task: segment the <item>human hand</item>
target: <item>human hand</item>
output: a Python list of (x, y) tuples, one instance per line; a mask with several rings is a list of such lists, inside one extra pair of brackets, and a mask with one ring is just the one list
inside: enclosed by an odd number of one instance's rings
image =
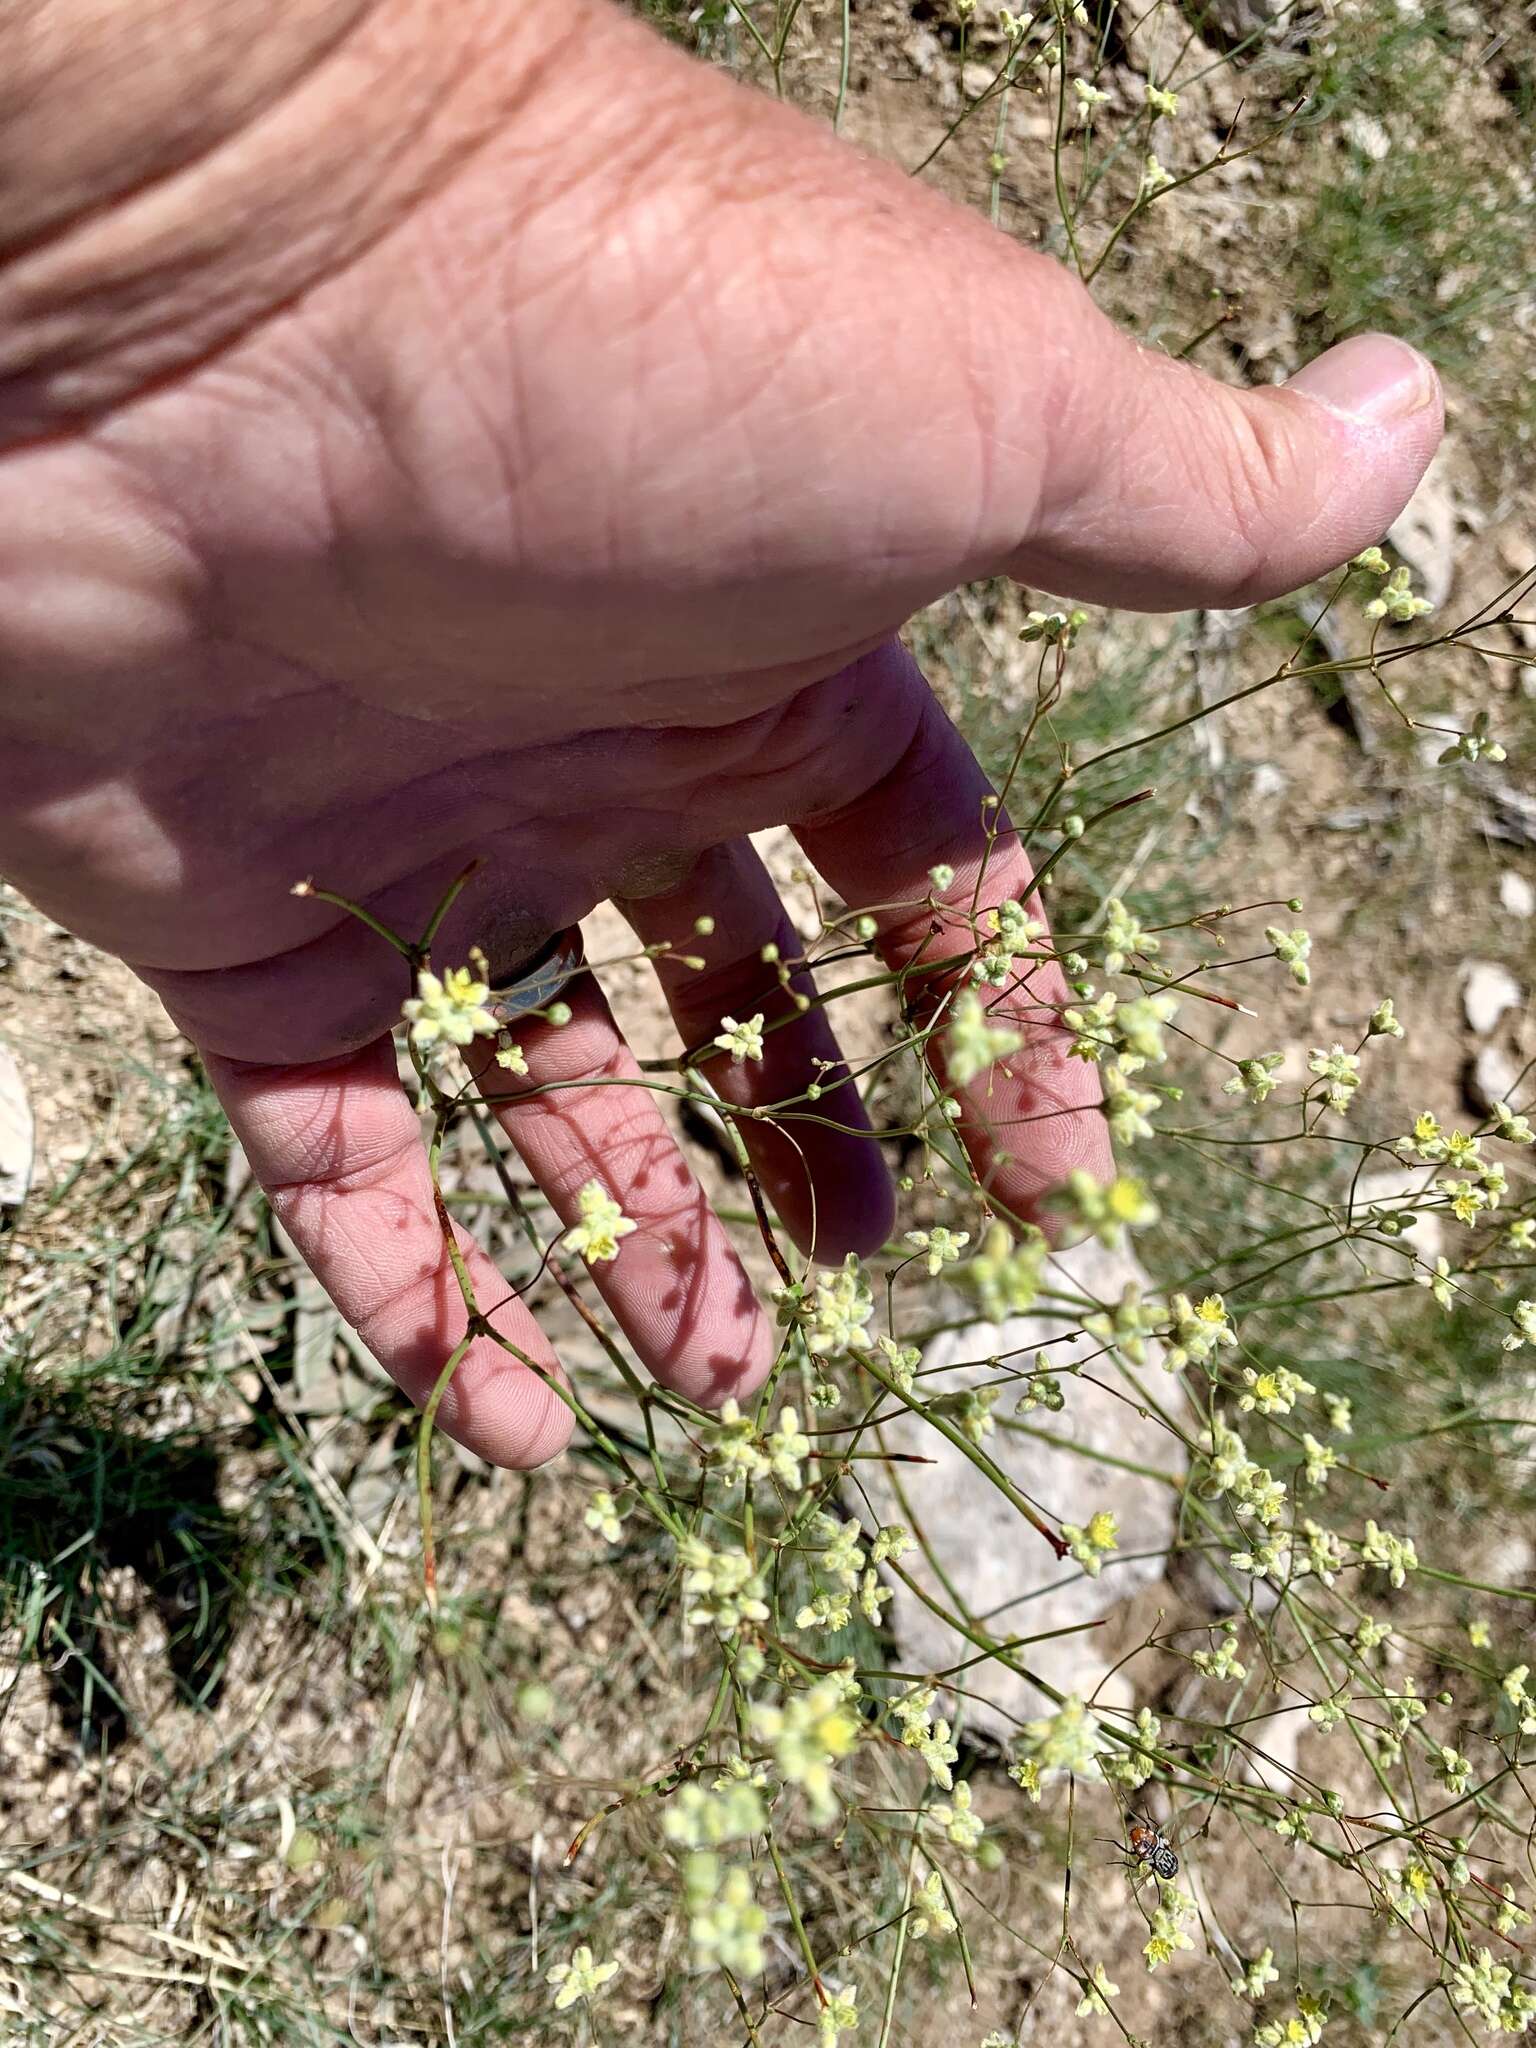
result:
[[(1069, 595), (1145, 608), (1241, 604), (1299, 584), (1377, 538), (1408, 496), (1439, 438), (1439, 391), (1419, 357), (1380, 337), (1347, 343), (1282, 389), (1237, 393), (1128, 340), (1064, 271), (593, 3), (487, 24), (398, 0), (337, 24), (327, 0), (308, 0), (241, 54), (213, 48), (221, 89), (199, 98), (187, 0), (139, 13), (102, 122), (72, 121), (78, 156), (20, 195), (0, 270), (0, 866), (54, 917), (132, 964), (199, 1048), (274, 1208), (333, 1297), (408, 1393), (422, 1399), (464, 1326), (389, 1034), (410, 985), (383, 944), (290, 886), (311, 874), (410, 933), (468, 857), (487, 863), (449, 915), (435, 957), (452, 965), (479, 942), (500, 977), (607, 894), (622, 898), (641, 936), (707, 955), (707, 970), (660, 969), (684, 1041), (708, 1040), (721, 1013), (773, 1008), (760, 950), (792, 935), (745, 833), (783, 821), (848, 904), (878, 904), (886, 960), (971, 945), (962, 917), (933, 938), (927, 870), (947, 862), (966, 905), (984, 852), (984, 779), (892, 635), (908, 613), (961, 580), (1002, 573)], [(564, 1222), (594, 1174), (641, 1226), (598, 1280), (640, 1358), (667, 1384), (709, 1403), (754, 1386), (771, 1360), (771, 1330), (645, 1088), (589, 977), (570, 990), (571, 1023), (519, 1030), (530, 1079), (485, 1078), (503, 1126)], [(1064, 1059), (1058, 973), (1041, 969), (1008, 998), (1027, 1050), (971, 1091), (964, 1132), (999, 1206), (1021, 1214), (1073, 1164), (1108, 1169), (1093, 1069)], [(839, 1089), (789, 1139), (742, 1127), (791, 1234), (823, 1258), (882, 1242), (891, 1196), (852, 1089)], [(440, 1425), (497, 1462), (534, 1464), (564, 1443), (569, 1416), (554, 1391), (488, 1340), (459, 1366)], [(819, 1009), (770, 1035), (764, 1064), (711, 1070), (738, 1102), (794, 1096), (836, 1050)], [(1024, 855), (1006, 835), (989, 861), (982, 905), (1030, 893)], [(545, 1368), (553, 1354), (519, 1302), (494, 1323)], [(78, 89), (68, 52), (35, 97)], [(505, 1291), (469, 1246), (482, 1300)], [(34, 160), (23, 116), (12, 161)]]

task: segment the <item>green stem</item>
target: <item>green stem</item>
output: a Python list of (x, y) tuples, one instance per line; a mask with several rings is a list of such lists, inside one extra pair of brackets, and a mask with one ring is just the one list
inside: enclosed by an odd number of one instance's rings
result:
[(475, 1333), (471, 1328), (453, 1349), (438, 1376), (421, 1416), (416, 1442), (416, 1477), (419, 1515), (422, 1534), (424, 1588), (429, 1611), (435, 1623), (438, 1615), (438, 1602), (431, 1477), (431, 1449), (437, 1412), (455, 1372), (470, 1347)]

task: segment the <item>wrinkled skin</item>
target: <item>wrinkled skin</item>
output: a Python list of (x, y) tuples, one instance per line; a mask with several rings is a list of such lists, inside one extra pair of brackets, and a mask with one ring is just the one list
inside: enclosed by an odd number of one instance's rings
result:
[[(464, 1323), (432, 1213), (426, 1163), (387, 1035), (410, 985), (402, 961), (345, 915), (289, 891), (310, 875), (412, 933), (466, 859), (485, 858), (436, 947), (452, 965), (478, 940), (502, 975), (607, 895), (621, 899), (640, 934), (706, 954), (707, 970), (662, 969), (683, 1039), (708, 1039), (723, 1012), (783, 1011), (761, 947), (792, 935), (745, 833), (785, 821), (845, 902), (916, 906), (941, 860), (967, 904), (982, 848), (984, 780), (893, 635), (910, 612), (961, 580), (1003, 572), (1060, 593), (1148, 608), (1241, 603), (1296, 585), (1377, 538), (1411, 491), (1440, 433), (1438, 388), (1418, 357), (1381, 338), (1350, 343), (1284, 389), (1238, 394), (1127, 340), (1065, 273), (783, 110), (692, 66), (625, 21), (586, 11), (580, 90), (553, 66), (502, 115), (466, 105), (467, 147), (441, 155), (359, 247), (267, 163), (249, 203), (293, 212), (309, 270), (200, 325), (241, 245), (214, 246), (168, 279), (151, 346), (124, 339), (81, 257), (55, 373), (47, 300), (85, 235), (131, 246), (149, 195), (118, 195), (0, 267), (0, 333), (31, 367), (0, 392), (0, 867), (55, 918), (131, 963), (199, 1048), (272, 1203), (335, 1300), (408, 1392), (421, 1399)], [(642, 1226), (598, 1280), (643, 1360), (667, 1383), (708, 1402), (755, 1386), (771, 1358), (771, 1330), (646, 1090), (611, 1085), (636, 1071), (591, 977), (572, 987), (573, 1022), (519, 1031), (535, 1082), (589, 1082), (536, 1100), (494, 1067), (482, 1085), (561, 1219), (595, 1175)], [(1040, 970), (1008, 1002), (1029, 1044), (967, 1096), (965, 1136), (1000, 1205), (1022, 1214), (1073, 1164), (1108, 1171), (1094, 1070), (1063, 1057), (1060, 977)], [(748, 1126), (760, 1168), (797, 1241), (823, 1259), (876, 1248), (891, 1227), (891, 1194), (853, 1091), (841, 1088), (785, 1141)], [(441, 1414), (444, 1427), (499, 1462), (535, 1463), (565, 1441), (568, 1412), (539, 1376), (485, 1339), (471, 1347)], [(837, 1053), (819, 1011), (770, 1036), (766, 1063), (710, 1070), (738, 1101), (782, 1099)], [(887, 960), (960, 948), (965, 932), (914, 907), (880, 914)], [(550, 1347), (482, 1255), (471, 1252), (478, 1293), (520, 1350), (552, 1366)], [(990, 864), (982, 901), (1029, 893), (1024, 858), (1006, 836)], [(327, 62), (306, 60), (302, 91), (325, 104)], [(169, 186), (196, 213), (198, 165)]]

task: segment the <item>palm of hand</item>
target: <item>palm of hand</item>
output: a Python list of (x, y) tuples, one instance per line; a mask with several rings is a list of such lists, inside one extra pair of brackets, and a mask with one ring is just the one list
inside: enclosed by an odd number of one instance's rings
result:
[[(502, 973), (607, 893), (628, 897), (640, 934), (707, 955), (707, 970), (661, 969), (685, 1041), (707, 1040), (722, 1012), (784, 1007), (761, 949), (796, 945), (743, 833), (788, 820), (846, 902), (885, 904), (880, 941), (890, 961), (969, 945), (961, 918), (934, 933), (926, 871), (944, 861), (965, 904), (984, 852), (984, 781), (889, 633), (915, 605), (961, 578), (1002, 567), (1111, 588), (1102, 565), (1078, 572), (1063, 520), (1082, 503), (1073, 462), (1058, 465), (1056, 513), (1040, 497), (1050, 438), (1027, 376), (987, 397), (974, 378), (941, 382), (914, 432), (910, 364), (943, 350), (955, 290), (998, 276), (1000, 328), (1018, 304), (1018, 252), (919, 194), (894, 228), (831, 247), (866, 185), (889, 213), (885, 173), (838, 154), (831, 202), (813, 192), (771, 243), (776, 279), (742, 294), (743, 241), (722, 234), (685, 168), (671, 195), (681, 234), (630, 223), (646, 262), (613, 259), (615, 202), (577, 186), (518, 226), (515, 273), (488, 241), (505, 230), (505, 166), (489, 151), (360, 261), (211, 361), (76, 436), (0, 456), (6, 747), (0, 762), (0, 860), (48, 911), (134, 964), (200, 1047), (273, 1202), (334, 1296), (409, 1391), (428, 1387), (463, 1322), (439, 1240), (413, 1115), (397, 1089), (387, 1032), (407, 991), (400, 962), (360, 927), (288, 892), (310, 874), (411, 933), (466, 858), (487, 862), (443, 929), (436, 957), (454, 963), (477, 941)], [(641, 1356), (674, 1387), (713, 1400), (757, 1382), (771, 1338), (718, 1227), (637, 1079), (598, 990), (584, 981), (570, 1026), (523, 1033), (537, 1098), (495, 1070), (481, 1082), (562, 1221), (586, 1180), (599, 1177), (642, 1227), (599, 1280)], [(1107, 1162), (1097, 1117), (1092, 1071), (1062, 1059), (1059, 974), (1040, 968), (1004, 1004), (1033, 1033), (1023, 1055), (972, 1093), (965, 1132), (1000, 1205), (1022, 1209), (1069, 1164)], [(883, 1240), (891, 1199), (852, 1089), (836, 1089), (785, 1139), (748, 1125), (758, 1166), (798, 1240), (826, 1257)], [(441, 1421), (491, 1457), (531, 1462), (564, 1439), (565, 1412), (538, 1378), (480, 1342), (461, 1366)], [(762, 1067), (717, 1066), (717, 1085), (744, 1103), (797, 1096), (837, 1054), (821, 1012), (772, 1034)], [(990, 858), (982, 903), (1028, 894), (1028, 865), (1006, 835)], [(550, 1351), (517, 1302), (494, 1320), (541, 1364)], [(1029, 265), (1038, 321), (1060, 315), (1065, 280)], [(589, 274), (571, 261), (598, 232), (610, 248)], [(1084, 300), (1071, 314), (1100, 345), (1105, 330)], [(1128, 595), (1152, 588), (1130, 549)], [(482, 1301), (505, 1291), (479, 1259)], [(893, 299), (892, 247), (909, 272)]]

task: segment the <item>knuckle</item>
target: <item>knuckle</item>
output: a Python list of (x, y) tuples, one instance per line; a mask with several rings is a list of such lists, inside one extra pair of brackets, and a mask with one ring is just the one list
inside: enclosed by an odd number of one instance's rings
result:
[(506, 1070), (488, 1066), (482, 1069), (482, 1086), (499, 1102), (533, 1110), (541, 1107), (541, 1090), (554, 1089), (561, 1092), (549, 1098), (552, 1104), (568, 1093), (621, 1078), (628, 1068), (627, 1051), (609, 1021), (578, 1017), (562, 1027), (546, 1024), (513, 1027), (513, 1033), (529, 1065), (527, 1076), (515, 1077)]

